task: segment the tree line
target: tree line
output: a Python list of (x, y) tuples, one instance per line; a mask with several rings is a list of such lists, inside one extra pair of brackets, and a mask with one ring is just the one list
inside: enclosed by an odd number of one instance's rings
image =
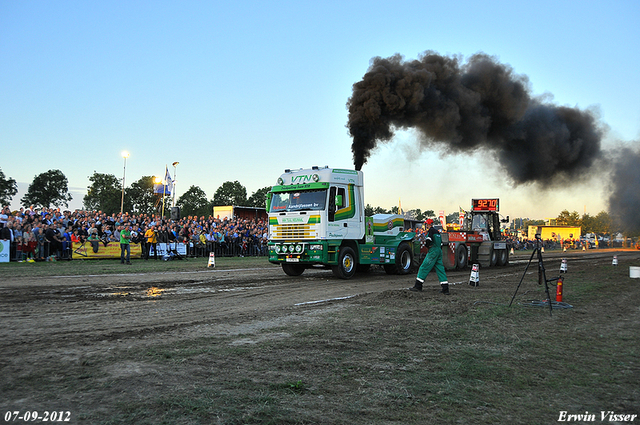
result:
[[(109, 215), (120, 212), (122, 202), (123, 211), (141, 214), (152, 214), (162, 211), (162, 199), (154, 193), (154, 176), (144, 176), (124, 188), (124, 200), (122, 196), (122, 180), (112, 174), (95, 172), (89, 178), (90, 184), (87, 188), (87, 193), (83, 198), (83, 205), (86, 210), (100, 210)], [(266, 196), (271, 187), (263, 187), (247, 197), (247, 189), (237, 181), (227, 181), (220, 186), (210, 201), (201, 188), (193, 185), (176, 200), (176, 206), (180, 206), (182, 215), (210, 216), (214, 206), (234, 205), (264, 208)], [(41, 208), (66, 207), (73, 198), (69, 191), (67, 178), (60, 170), (54, 169), (35, 176), (26, 193), (20, 200), (21, 205)], [(0, 168), (0, 204), (8, 205), (17, 193), (17, 184), (15, 179), (6, 176)], [(169, 216), (173, 198), (164, 196), (164, 207), (165, 215)]]
[[(112, 214), (120, 211), (120, 204), (123, 202), (123, 210), (140, 214), (149, 214), (158, 212), (164, 209), (165, 215), (169, 216), (173, 198), (168, 196), (164, 197), (164, 208), (162, 208), (162, 197), (154, 193), (154, 185), (153, 176), (144, 176), (124, 189), (124, 202), (122, 198), (122, 191), (121, 180), (114, 175), (94, 172), (89, 178), (91, 183), (83, 199), (84, 207), (89, 210), (101, 210), (108, 214)], [(248, 197), (246, 188), (237, 181), (226, 181), (215, 192), (212, 198), (208, 199), (205, 192), (198, 186), (193, 185), (175, 201), (175, 205), (179, 207), (183, 216), (208, 216), (212, 214), (214, 206), (234, 205), (265, 208), (266, 194), (272, 187), (265, 187), (258, 190)]]

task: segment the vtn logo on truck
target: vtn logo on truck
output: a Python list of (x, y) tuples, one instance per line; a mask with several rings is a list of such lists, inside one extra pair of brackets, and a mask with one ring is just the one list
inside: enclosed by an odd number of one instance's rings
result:
[(318, 181), (318, 177), (317, 173), (312, 175), (303, 175), (293, 176), (292, 179), (292, 183), (300, 184), (308, 182), (316, 182)]

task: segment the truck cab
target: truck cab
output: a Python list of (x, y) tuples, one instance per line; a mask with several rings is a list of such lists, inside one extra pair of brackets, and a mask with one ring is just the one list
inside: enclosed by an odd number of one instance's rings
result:
[[(388, 266), (390, 272), (408, 272), (413, 264), (413, 248), (414, 232), (404, 232), (404, 222), (400, 216), (388, 217), (364, 217), (363, 171), (314, 166), (308, 169), (287, 170), (277, 179), (277, 183), (268, 195), (267, 206), (269, 221), (269, 262), (280, 264), (287, 275), (295, 276), (303, 273), (305, 269), (316, 266), (330, 267), (338, 277), (347, 279), (353, 276), (357, 269), (364, 270), (373, 263)], [(401, 254), (400, 259), (395, 258), (397, 253)]]

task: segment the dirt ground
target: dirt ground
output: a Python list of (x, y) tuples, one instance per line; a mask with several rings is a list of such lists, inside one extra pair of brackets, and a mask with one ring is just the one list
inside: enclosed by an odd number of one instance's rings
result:
[[(322, 320), (328, 310), (340, 308), (363, 296), (389, 297), (414, 296), (442, 298), (434, 275), (430, 275), (423, 293), (413, 294), (402, 290), (413, 285), (414, 276), (390, 276), (377, 269), (347, 281), (337, 279), (328, 270), (308, 270), (300, 277), (287, 277), (280, 268), (265, 262), (265, 266), (251, 269), (223, 270), (209, 269), (198, 272), (133, 274), (61, 277), (0, 279), (0, 370), (4, 379), (27, 376), (52, 360), (76, 366), (97, 353), (142, 348), (162, 342), (169, 344), (197, 338), (220, 336), (235, 338), (238, 345), (255, 343), (261, 338), (265, 329), (280, 327), (284, 324)], [(455, 304), (468, 304), (480, 299), (500, 299), (508, 303), (529, 259), (529, 253), (513, 258), (509, 267), (481, 270), (480, 287), (472, 288), (468, 284), (470, 270), (448, 273), (452, 293), (446, 301)], [(96, 408), (102, 404), (101, 393), (83, 395), (77, 399), (44, 402), (31, 395), (12, 392), (1, 397), (2, 412), (11, 411), (67, 409), (78, 410)], [(550, 275), (556, 275), (561, 257), (568, 258), (570, 268), (580, 264), (611, 263), (612, 252), (545, 254), (545, 264)], [(143, 365), (132, 363), (106, 370), (106, 374), (115, 377), (144, 374)], [(640, 251), (619, 251), (617, 255), (621, 263), (639, 262)], [(620, 309), (637, 310), (636, 300), (631, 298), (628, 305), (619, 305)], [(620, 319), (622, 327), (629, 318), (621, 315)], [(533, 263), (530, 272), (538, 270)]]

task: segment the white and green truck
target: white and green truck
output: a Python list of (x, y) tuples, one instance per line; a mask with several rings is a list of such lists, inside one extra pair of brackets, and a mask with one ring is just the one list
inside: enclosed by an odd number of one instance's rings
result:
[(330, 268), (337, 277), (348, 280), (358, 271), (366, 271), (373, 265), (382, 265), (388, 274), (409, 274), (414, 264), (414, 255), (418, 255), (421, 246), (414, 232), (405, 230), (403, 217), (395, 214), (378, 214), (365, 218), (364, 205), (363, 171), (315, 166), (309, 169), (287, 170), (277, 179), (277, 185), (273, 186), (267, 197), (267, 208), (269, 219), (269, 262), (281, 265), (284, 272), (291, 276), (301, 275), (305, 269), (315, 267)]

